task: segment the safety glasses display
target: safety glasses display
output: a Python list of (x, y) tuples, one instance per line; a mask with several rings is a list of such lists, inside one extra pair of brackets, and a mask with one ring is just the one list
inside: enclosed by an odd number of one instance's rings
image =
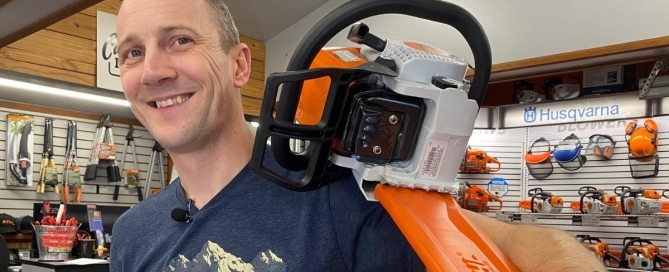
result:
[(588, 145), (586, 148), (586, 156), (592, 154), (596, 156), (605, 160), (610, 160), (613, 154), (614, 148), (615, 150), (616, 143), (611, 136), (603, 134), (594, 134), (590, 136)]

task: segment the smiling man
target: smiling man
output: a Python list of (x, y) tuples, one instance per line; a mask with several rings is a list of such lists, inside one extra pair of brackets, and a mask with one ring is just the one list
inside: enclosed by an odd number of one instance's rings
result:
[[(148, 198), (121, 216), (115, 224), (111, 254), (111, 271), (424, 271), (424, 266), (388, 214), (377, 202), (369, 202), (363, 197), (353, 176), (317, 190), (306, 192), (296, 192), (285, 189), (255, 174), (249, 166), (254, 137), (245, 120), (241, 100), (241, 88), (247, 83), (251, 69), (251, 58), (248, 46), (239, 42), (238, 34), (228, 9), (222, 0), (124, 0), (118, 15), (117, 26), (122, 87), (136, 117), (171, 155), (180, 177), (160, 192)], [(521, 269), (552, 268), (556, 271), (590, 271), (595, 268), (605, 271), (591, 253), (566, 233), (553, 229), (524, 226), (513, 226), (473, 213), (468, 213), (476, 223)], [(173, 220), (169, 213), (176, 208), (190, 210), (190, 220)], [(278, 168), (271, 160), (266, 163)]]

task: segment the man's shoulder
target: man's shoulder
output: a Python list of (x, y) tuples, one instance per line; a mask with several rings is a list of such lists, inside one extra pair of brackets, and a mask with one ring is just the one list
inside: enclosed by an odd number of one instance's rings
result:
[(166, 207), (176, 205), (174, 198), (174, 188), (175, 184), (171, 184), (154, 195), (146, 197), (140, 202), (130, 208), (119, 217), (114, 224), (114, 231), (118, 228), (120, 232), (127, 227), (135, 228), (141, 222), (154, 221), (160, 217), (169, 217), (169, 214), (165, 215)]

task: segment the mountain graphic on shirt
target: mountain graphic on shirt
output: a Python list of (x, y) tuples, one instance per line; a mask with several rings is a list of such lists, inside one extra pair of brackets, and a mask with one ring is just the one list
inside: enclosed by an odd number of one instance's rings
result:
[(240, 258), (232, 254), (227, 252), (217, 244), (209, 241), (202, 248), (200, 252), (191, 260), (182, 255), (180, 255), (171, 261), (169, 265), (164, 271), (178, 272), (185, 271), (212, 272), (286, 272), (286, 267), (282, 259), (277, 256), (270, 250), (264, 252), (260, 252), (250, 263), (246, 263)]

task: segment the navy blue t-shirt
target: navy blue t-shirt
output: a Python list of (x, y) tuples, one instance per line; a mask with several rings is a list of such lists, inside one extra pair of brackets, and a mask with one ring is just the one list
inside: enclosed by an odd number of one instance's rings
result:
[(258, 175), (248, 165), (200, 211), (191, 206), (192, 221), (188, 223), (174, 221), (170, 215), (173, 208), (187, 208), (187, 202), (179, 178), (155, 195), (149, 197), (122, 215), (114, 225), (111, 246), (111, 271), (244, 271), (267, 272), (300, 271), (424, 271), (424, 266), (388, 214), (379, 203), (366, 200), (352, 175), (348, 178), (317, 190), (306, 192), (297, 192), (286, 189)]

